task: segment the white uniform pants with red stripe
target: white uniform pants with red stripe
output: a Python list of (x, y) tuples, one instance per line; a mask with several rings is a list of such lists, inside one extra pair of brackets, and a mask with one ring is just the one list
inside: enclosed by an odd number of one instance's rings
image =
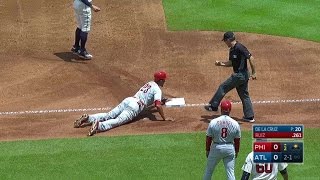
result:
[(136, 98), (132, 97), (127, 97), (129, 98), (124, 99), (120, 104), (109, 112), (107, 113), (99, 113), (97, 114), (89, 115), (89, 122), (93, 122), (97, 121), (101, 122), (99, 124), (98, 130), (102, 131), (106, 131), (113, 128), (124, 124), (129, 122), (135, 118), (143, 109), (143, 105), (139, 102), (140, 100)]

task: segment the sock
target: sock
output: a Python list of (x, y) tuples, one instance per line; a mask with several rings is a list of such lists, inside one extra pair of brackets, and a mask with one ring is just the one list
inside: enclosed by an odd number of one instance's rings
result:
[(76, 27), (75, 36), (75, 42), (74, 47), (80, 47), (79, 42), (80, 44), (80, 37), (81, 29), (77, 28)]
[(88, 33), (87, 32), (83, 32), (81, 31), (80, 35), (81, 43), (80, 41), (81, 45), (80, 48), (81, 46), (81, 51), (85, 51), (86, 50), (85, 47), (87, 39)]

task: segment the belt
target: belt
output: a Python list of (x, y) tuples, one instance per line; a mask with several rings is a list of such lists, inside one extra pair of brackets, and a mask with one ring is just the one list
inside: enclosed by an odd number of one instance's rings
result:
[(234, 144), (231, 142), (214, 142), (214, 144)]
[(234, 71), (234, 73), (247, 73), (249, 71), (245, 70), (238, 70)]

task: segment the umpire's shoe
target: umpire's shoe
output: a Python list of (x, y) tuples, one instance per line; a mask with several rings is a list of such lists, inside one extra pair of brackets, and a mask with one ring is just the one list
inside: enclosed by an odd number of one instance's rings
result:
[(80, 47), (73, 46), (71, 49), (71, 52), (76, 55), (79, 55), (80, 51)]
[(87, 50), (84, 50), (80, 51), (78, 55), (79, 57), (84, 59), (87, 60), (91, 60), (93, 56), (86, 51)]
[(207, 105), (203, 107), (208, 111), (218, 111), (218, 107), (214, 107), (211, 105)]
[(248, 117), (250, 118), (243, 117), (243, 121), (253, 123), (255, 122), (254, 117)]

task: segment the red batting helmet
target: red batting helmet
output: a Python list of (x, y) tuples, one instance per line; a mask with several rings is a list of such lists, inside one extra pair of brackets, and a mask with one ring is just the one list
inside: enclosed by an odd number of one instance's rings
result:
[(231, 111), (232, 103), (228, 100), (224, 100), (222, 101), (221, 102), (220, 107), (222, 111), (226, 112), (230, 112)]
[(154, 81), (165, 80), (167, 77), (167, 73), (164, 71), (157, 71), (159, 72), (155, 72), (154, 75)]

